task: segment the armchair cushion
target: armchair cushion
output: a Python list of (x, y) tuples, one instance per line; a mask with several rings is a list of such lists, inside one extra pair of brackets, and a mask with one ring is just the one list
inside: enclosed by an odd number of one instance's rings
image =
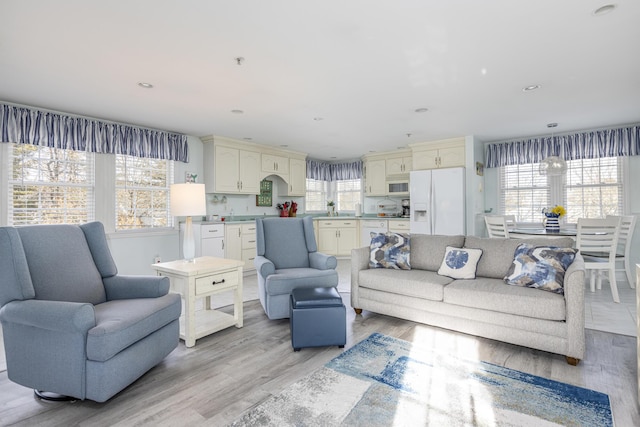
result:
[[(85, 302), (95, 304), (99, 304), (106, 301), (106, 296), (102, 279), (91, 254), (83, 231), (78, 226), (63, 224), (59, 225), (44, 225), (16, 228), (21, 239), (26, 257), (36, 299), (78, 302)], [(52, 242), (55, 242), (55, 250), (52, 250)]]
[(89, 330), (87, 337), (87, 359), (102, 362), (110, 359), (124, 349), (173, 321), (180, 316), (181, 308), (181, 297), (177, 294), (169, 294), (162, 297), (110, 301), (95, 306), (96, 326)]

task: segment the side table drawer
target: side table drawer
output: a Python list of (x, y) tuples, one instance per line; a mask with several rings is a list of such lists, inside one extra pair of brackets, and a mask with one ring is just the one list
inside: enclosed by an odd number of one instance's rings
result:
[(210, 275), (198, 278), (196, 278), (195, 285), (195, 290), (196, 296), (219, 290), (231, 287), (237, 287), (239, 283), (238, 276), (238, 272), (235, 270), (229, 272)]

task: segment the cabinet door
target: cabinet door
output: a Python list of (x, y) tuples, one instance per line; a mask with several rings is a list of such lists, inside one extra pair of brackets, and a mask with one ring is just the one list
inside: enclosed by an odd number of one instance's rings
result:
[(260, 194), (260, 167), (261, 157), (260, 153), (250, 151), (240, 150), (239, 155), (239, 176), (240, 188), (238, 192), (245, 194)]
[(452, 167), (465, 166), (465, 147), (453, 147), (451, 148), (443, 148), (439, 150), (439, 156), (440, 158), (439, 167), (444, 168)]
[(262, 154), (262, 161), (261, 163), (262, 171), (266, 173), (289, 174), (289, 159), (286, 157), (279, 156), (268, 154)]
[(234, 225), (226, 225), (225, 232), (225, 258), (240, 260), (242, 259), (242, 245), (241, 226), (233, 224)]
[(220, 237), (221, 238), (208, 238), (202, 239), (201, 244), (202, 252), (202, 256), (211, 256), (221, 258), (225, 258), (224, 239)]
[(395, 175), (402, 174), (404, 173), (403, 168), (404, 164), (402, 158), (392, 158), (386, 160), (386, 174), (389, 175)]
[(365, 193), (369, 196), (375, 196), (386, 195), (386, 160), (369, 160), (366, 165), (366, 178)]
[(215, 192), (222, 193), (237, 193), (239, 189), (239, 150), (223, 146), (214, 146), (214, 158)]
[(439, 154), (437, 149), (431, 150), (423, 150), (413, 153), (413, 170), (419, 170), (436, 169), (438, 166), (438, 158)]
[(306, 161), (301, 159), (290, 159), (290, 168), (289, 173), (290, 179), (288, 195), (291, 196), (306, 196)]
[(318, 244), (319, 252), (330, 255), (336, 255), (338, 252), (337, 233), (338, 229), (333, 227), (329, 228), (325, 228), (320, 225), (318, 232), (319, 241)]
[(337, 249), (336, 255), (346, 256), (351, 254), (351, 250), (357, 246), (357, 229), (354, 227), (349, 227), (347, 228), (341, 228), (338, 230)]

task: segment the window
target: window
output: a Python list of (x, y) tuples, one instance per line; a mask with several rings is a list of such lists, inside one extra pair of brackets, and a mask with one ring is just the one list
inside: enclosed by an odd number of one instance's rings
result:
[(327, 181), (306, 178), (306, 185), (305, 212), (316, 211), (327, 211)]
[(622, 159), (616, 158), (573, 160), (567, 162), (568, 170), (566, 176), (543, 176), (538, 173), (538, 164), (517, 165), (501, 167), (500, 176), (501, 213), (508, 215), (515, 215), (518, 222), (540, 223), (542, 217), (541, 212), (543, 208), (561, 204), (567, 209), (566, 223), (576, 223), (578, 218), (602, 218), (608, 215), (619, 215), (623, 213), (623, 189), (622, 180), (623, 172)]
[(169, 187), (173, 180), (173, 162), (166, 160), (152, 159), (121, 155), (116, 155), (116, 230), (123, 230), (168, 227), (172, 224), (169, 206)]
[(606, 158), (569, 161), (566, 179), (566, 189), (564, 201), (564, 205), (567, 210), (567, 222), (576, 223), (578, 218), (603, 218), (609, 215), (623, 215), (623, 186), (621, 158)]
[(350, 180), (343, 180), (335, 181), (335, 189), (336, 209), (339, 211), (355, 211), (355, 204), (359, 202), (361, 198), (361, 179), (352, 179)]
[(90, 153), (24, 144), (10, 144), (9, 157), (10, 161), (8, 195), (9, 204), (7, 221), (9, 225), (49, 224), (66, 223), (79, 224), (94, 220), (94, 155)]

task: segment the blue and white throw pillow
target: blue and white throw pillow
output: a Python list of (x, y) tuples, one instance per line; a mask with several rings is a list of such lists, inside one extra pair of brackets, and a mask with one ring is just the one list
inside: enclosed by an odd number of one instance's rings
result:
[(389, 233), (379, 233), (371, 232), (370, 257), (369, 268), (384, 268), (410, 270), (410, 234), (387, 232)]
[(477, 263), (482, 255), (482, 249), (458, 248), (447, 246), (444, 258), (437, 274), (450, 277), (456, 279), (475, 279)]
[(572, 248), (564, 248), (549, 246), (535, 246), (525, 243), (521, 243), (515, 250), (513, 263), (510, 267), (504, 280), (506, 284), (540, 289), (560, 294), (564, 294), (563, 286), (565, 273), (568, 267), (573, 263), (577, 250)]

